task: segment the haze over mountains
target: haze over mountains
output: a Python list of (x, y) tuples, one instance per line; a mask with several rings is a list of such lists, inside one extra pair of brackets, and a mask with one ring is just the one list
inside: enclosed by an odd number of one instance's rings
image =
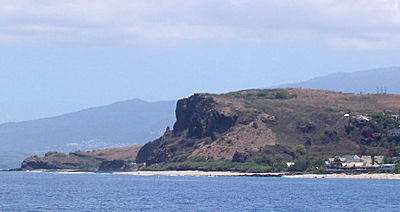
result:
[(400, 77), (400, 67), (393, 67), (389, 68), (372, 69), (370, 70), (347, 73), (342, 72), (314, 78), (310, 80), (305, 81), (296, 83), (292, 83), (275, 86), (273, 87), (288, 88), (298, 88), (321, 89), (343, 92), (352, 93), (377, 93), (377, 88), (384, 91), (386, 89), (388, 93), (396, 94), (400, 94), (400, 85), (399, 81)]
[(92, 108), (55, 117), (14, 123), (6, 123), (0, 125), (0, 168), (9, 168), (19, 166), (24, 157), (33, 154), (41, 154), (47, 151), (58, 151), (67, 152), (77, 150), (86, 150), (99, 149), (146, 143), (160, 136), (165, 130), (166, 126), (172, 126), (175, 119), (174, 113), (176, 101), (146, 102), (138, 99), (135, 99), (104, 106)]

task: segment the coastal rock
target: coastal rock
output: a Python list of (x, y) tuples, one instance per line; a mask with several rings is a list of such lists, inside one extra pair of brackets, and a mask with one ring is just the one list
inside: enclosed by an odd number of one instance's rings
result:
[(236, 120), (237, 120), (237, 116), (233, 115), (228, 115), (221, 112), (216, 109), (216, 103), (213, 99), (200, 94), (196, 94), (188, 98), (186, 98), (178, 101), (176, 109), (176, 122), (173, 128), (173, 133), (177, 134), (187, 130), (187, 137), (194, 137), (200, 139), (206, 137), (212, 137), (216, 133), (225, 133), (228, 129), (234, 125)]
[(100, 165), (99, 166), (99, 171), (105, 172), (118, 171), (125, 171), (129, 170), (130, 166), (131, 165), (129, 164), (133, 162), (130, 162), (122, 160), (112, 160), (110, 161), (102, 161)]
[(132, 146), (92, 151), (81, 151), (73, 152), (66, 154), (58, 152), (50, 152), (46, 153), (44, 157), (32, 156), (25, 159), (21, 164), (21, 168), (25, 170), (46, 169), (64, 169), (84, 171), (116, 171), (127, 170), (131, 162), (135, 160), (138, 150), (142, 147), (139, 145), (137, 146)]

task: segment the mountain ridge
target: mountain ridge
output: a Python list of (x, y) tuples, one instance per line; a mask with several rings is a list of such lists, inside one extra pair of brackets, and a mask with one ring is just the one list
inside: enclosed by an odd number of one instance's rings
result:
[(359, 93), (377, 93), (377, 88), (383, 89), (385, 88), (387, 89), (387, 93), (400, 94), (400, 86), (397, 82), (396, 79), (400, 78), (400, 67), (396, 66), (386, 68), (378, 68), (374, 69), (364, 70), (353, 72), (338, 72), (316, 77), (309, 80), (298, 82), (283, 84), (270, 87), (273, 88), (297, 88), (320, 89), (336, 91), (340, 92)]
[[(9, 168), (14, 167), (25, 157), (30, 154), (41, 154), (51, 150), (65, 152), (80, 150), (100, 149), (130, 145), (141, 144), (151, 140), (161, 135), (167, 125), (172, 125), (175, 118), (173, 114), (176, 102), (175, 100), (168, 101), (148, 102), (138, 99), (117, 102), (109, 105), (100, 106), (86, 109), (53, 117), (17, 122), (5, 123), (0, 125), (0, 143), (2, 147), (0, 154), (0, 164), (1, 168)], [(14, 159), (11, 154), (15, 154)]]

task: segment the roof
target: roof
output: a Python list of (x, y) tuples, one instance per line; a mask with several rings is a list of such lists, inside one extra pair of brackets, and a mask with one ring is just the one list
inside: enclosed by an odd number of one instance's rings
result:
[(377, 163), (382, 163), (384, 159), (384, 156), (374, 156), (374, 161)]
[(352, 162), (348, 163), (342, 163), (342, 166), (345, 167), (363, 167), (364, 165), (364, 163), (362, 162)]
[(395, 164), (381, 164), (381, 167), (394, 167), (397, 165)]
[(369, 118), (365, 117), (367, 116), (359, 115), (359, 118), (366, 121), (369, 121)]

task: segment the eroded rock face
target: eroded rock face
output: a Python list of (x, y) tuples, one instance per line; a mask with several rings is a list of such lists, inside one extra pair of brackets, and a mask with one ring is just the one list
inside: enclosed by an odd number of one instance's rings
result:
[(140, 149), (136, 158), (136, 162), (139, 163), (145, 163), (149, 165), (151, 164), (164, 162), (168, 160), (170, 157), (168, 156), (172, 153), (161, 143), (165, 141), (165, 134), (164, 136), (154, 141), (150, 142), (146, 144)]
[(176, 111), (176, 122), (174, 125), (172, 132), (167, 132), (160, 138), (143, 146), (139, 152), (136, 161), (139, 163), (144, 163), (148, 164), (159, 163), (175, 160), (180, 160), (179, 158), (175, 158), (176, 155), (183, 154), (197, 148), (200, 143), (211, 143), (220, 137), (235, 125), (238, 117), (234, 114), (218, 110), (217, 103), (211, 96), (200, 94), (196, 94), (192, 96), (178, 101)]
[[(178, 101), (176, 112), (177, 121), (172, 132), (167, 132), (160, 138), (147, 144), (140, 150), (136, 159), (138, 163), (143, 163), (150, 164), (168, 162), (174, 161), (179, 162), (189, 158), (200, 157), (205, 159), (220, 160), (226, 159), (231, 160), (236, 151), (246, 152), (247, 151), (257, 151), (264, 147), (276, 144), (276, 138), (274, 134), (267, 126), (276, 121), (276, 117), (265, 113), (257, 114), (253, 110), (249, 110), (241, 105), (229, 106), (230, 104), (225, 102), (223, 103), (215, 101), (211, 95), (201, 95), (197, 94), (185, 99)], [(247, 114), (248, 122), (238, 121), (238, 110)]]
[(99, 169), (99, 171), (105, 172), (116, 171), (124, 171), (128, 169), (129, 169), (129, 165), (126, 161), (122, 160), (112, 160), (110, 161), (104, 161), (100, 164)]
[(32, 156), (27, 158), (22, 162), (21, 167), (23, 169), (59, 169), (59, 165), (55, 164), (45, 160), (42, 160), (44, 159), (37, 156)]
[(187, 136), (189, 137), (202, 138), (207, 137), (214, 136), (214, 133), (223, 133), (233, 126), (237, 120), (237, 116), (227, 116), (224, 114), (217, 111), (215, 107), (216, 103), (213, 99), (209, 97), (205, 97), (199, 94), (195, 94), (189, 98), (186, 98), (178, 101), (176, 111), (176, 117), (177, 121), (174, 125), (173, 133), (177, 134), (187, 130)]

